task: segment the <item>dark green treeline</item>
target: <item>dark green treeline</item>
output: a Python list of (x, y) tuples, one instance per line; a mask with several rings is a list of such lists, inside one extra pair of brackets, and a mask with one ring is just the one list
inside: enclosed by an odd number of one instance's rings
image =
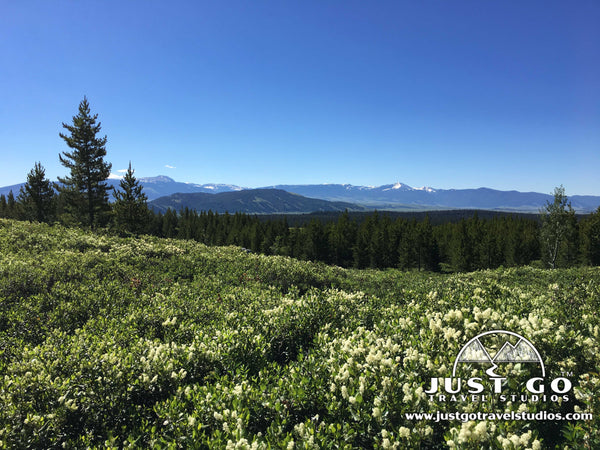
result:
[[(235, 245), (269, 255), (283, 255), (306, 260), (319, 261), (344, 267), (367, 268), (394, 268), (436, 271), (468, 271), (506, 266), (541, 264), (540, 225), (538, 220), (510, 215), (481, 219), (475, 212), (471, 218), (435, 225), (431, 224), (428, 217), (420, 221), (402, 218), (392, 219), (384, 213), (374, 212), (361, 221), (353, 220), (347, 212), (339, 215), (337, 220), (321, 221), (316, 218), (301, 226), (289, 227), (286, 218), (263, 220), (259, 217), (242, 214), (222, 214), (184, 209), (178, 214), (172, 210), (154, 216), (149, 232), (157, 236), (197, 240), (208, 245)], [(600, 265), (599, 250), (600, 210), (580, 220), (576, 225), (577, 232), (562, 245), (579, 249), (575, 259), (570, 252), (564, 252), (557, 266)]]
[[(346, 212), (334, 219), (326, 220), (313, 219), (302, 225), (290, 227), (285, 217), (266, 220), (246, 214), (221, 214), (210, 212), (198, 212), (186, 208), (179, 212), (168, 210), (165, 214), (149, 212), (144, 226), (140, 226), (138, 232), (169, 238), (193, 239), (208, 245), (237, 245), (258, 253), (288, 256), (306, 260), (319, 261), (344, 267), (365, 268), (394, 268), (436, 271), (468, 271), (506, 266), (541, 264), (540, 233), (539, 221), (514, 215), (506, 215), (483, 219), (475, 213), (468, 219), (432, 225), (427, 215), (424, 220), (400, 218), (393, 219), (384, 213), (375, 212), (357, 221)], [(557, 266), (600, 265), (600, 210), (583, 218), (575, 224), (576, 231), (564, 245), (577, 250), (576, 254), (565, 251)], [(0, 217), (26, 219), (18, 201), (10, 194), (7, 199), (2, 195), (0, 199)], [(107, 228), (115, 232), (123, 232), (114, 220)]]

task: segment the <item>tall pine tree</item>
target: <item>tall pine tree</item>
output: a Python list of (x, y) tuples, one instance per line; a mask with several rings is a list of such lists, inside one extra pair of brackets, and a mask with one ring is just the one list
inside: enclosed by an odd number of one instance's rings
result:
[(116, 227), (123, 231), (139, 234), (147, 230), (150, 222), (150, 214), (147, 205), (147, 197), (143, 192), (143, 187), (135, 177), (130, 161), (127, 172), (120, 182), (120, 190), (115, 190), (115, 202), (113, 206)]
[(27, 182), (20, 190), (18, 201), (22, 206), (24, 217), (29, 220), (35, 220), (39, 222), (50, 222), (54, 214), (54, 201), (55, 193), (52, 184), (49, 179), (45, 178), (45, 170), (41, 163), (37, 162), (27, 176)]
[(66, 210), (72, 215), (75, 220), (92, 228), (98, 225), (104, 225), (108, 219), (110, 208), (108, 201), (108, 192), (109, 188), (105, 182), (109, 176), (112, 165), (103, 161), (106, 154), (106, 136), (100, 138), (96, 136), (101, 129), (101, 124), (97, 120), (97, 114), (92, 116), (87, 98), (85, 97), (79, 105), (78, 115), (73, 116), (73, 125), (61, 124), (70, 134), (59, 133), (60, 136), (73, 151), (59, 155), (60, 162), (70, 170), (70, 176), (58, 179), (61, 184), (59, 188), (60, 193), (65, 196)]
[(0, 194), (0, 217), (6, 217), (7, 203), (7, 202), (6, 198), (4, 194)]
[(469, 233), (469, 225), (474, 222), (469, 222), (462, 218), (459, 223), (455, 225), (451, 241), (451, 263), (454, 270), (459, 272), (470, 271), (474, 269), (474, 243)]
[(582, 258), (584, 263), (596, 266), (600, 265), (600, 206), (599, 208), (586, 219), (582, 221), (581, 232), (582, 236), (581, 243)]
[(12, 190), (10, 190), (8, 195), (7, 198), (7, 203), (5, 211), (5, 217), (14, 219), (18, 218), (18, 207)]
[(424, 220), (417, 225), (418, 243), (419, 248), (418, 253), (418, 268), (419, 270), (423, 269), (431, 271), (435, 271), (439, 270), (439, 251), (437, 243), (433, 235), (433, 229), (430, 220), (428, 213)]

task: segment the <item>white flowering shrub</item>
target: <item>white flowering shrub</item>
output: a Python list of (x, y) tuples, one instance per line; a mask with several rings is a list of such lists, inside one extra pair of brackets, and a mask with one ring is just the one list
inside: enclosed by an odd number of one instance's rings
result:
[[(68, 228), (0, 220), (0, 448), (302, 448), (490, 448), (497, 449), (600, 448), (600, 319), (600, 269), (590, 268), (548, 271), (530, 268), (512, 268), (458, 275), (444, 275), (401, 271), (348, 270), (279, 257), (247, 254), (234, 247), (207, 247), (192, 241), (102, 236)], [(536, 375), (537, 366), (519, 363), (501, 364), (496, 373), (504, 378), (501, 388), (514, 394), (515, 400), (476, 402), (467, 399), (443, 400), (426, 392), (433, 377), (441, 384), (450, 376), (458, 353), (470, 339), (488, 330), (510, 330), (532, 341), (544, 360), (548, 379), (565, 376), (574, 386), (567, 399), (522, 402), (525, 381)], [(407, 414), (439, 411), (473, 414), (478, 412), (592, 414), (593, 420), (465, 420), (439, 421), (409, 418)], [(459, 366), (462, 378), (486, 377), (482, 367), (471, 363)], [(504, 341), (490, 337), (485, 344), (497, 349)]]

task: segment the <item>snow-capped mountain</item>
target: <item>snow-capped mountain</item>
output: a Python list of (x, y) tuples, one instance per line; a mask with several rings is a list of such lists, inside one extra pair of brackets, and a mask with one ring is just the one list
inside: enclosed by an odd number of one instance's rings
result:
[[(210, 193), (217, 193), (242, 190), (246, 188), (228, 184), (217, 184), (213, 183), (207, 184), (201, 184), (178, 182), (167, 176), (160, 175), (153, 177), (142, 177), (138, 179), (144, 188), (143, 190), (149, 200), (178, 193), (195, 193), (199, 192)], [(19, 184), (4, 187), (0, 187), (0, 194), (8, 195), (11, 190), (16, 198), (23, 183)], [(116, 176), (112, 176), (107, 180), (107, 184), (118, 189), (121, 177)]]
[[(487, 188), (467, 189), (437, 189), (427, 186), (414, 188), (404, 183), (397, 183), (378, 186), (357, 186), (349, 184), (278, 185), (264, 187), (260, 189), (278, 189), (315, 199), (351, 203), (374, 209), (462, 209), (480, 209), (531, 212), (536, 212), (554, 199), (551, 195), (533, 192), (501, 191)], [(178, 182), (167, 176), (161, 175), (154, 177), (139, 178), (150, 201), (162, 197), (178, 193), (218, 193), (247, 190), (237, 185), (208, 183), (200, 184)], [(600, 196), (590, 196), (568, 195), (574, 209), (579, 212), (591, 212), (600, 206)], [(16, 198), (21, 184), (0, 188), (0, 194), (7, 195), (11, 189)], [(118, 187), (119, 179), (109, 179), (109, 185)]]
[[(160, 175), (155, 177), (145, 177), (139, 178), (140, 183), (144, 186), (144, 192), (150, 200), (177, 193), (195, 193), (199, 192), (208, 193), (217, 193), (243, 190), (244, 188), (238, 186), (226, 184), (201, 184), (178, 182), (167, 176)], [(118, 188), (118, 181), (114, 183)]]
[(387, 185), (381, 186), (382, 190), (385, 191), (391, 190), (398, 191), (408, 191), (413, 190), (413, 188), (405, 184), (399, 183), (401, 182), (396, 182), (395, 184), (391, 185)]
[[(540, 208), (544, 207), (547, 201), (552, 202), (552, 195), (532, 192), (502, 191), (487, 188), (467, 189), (436, 189), (427, 186), (415, 188), (403, 183), (397, 183), (375, 187), (357, 186), (346, 184), (306, 185), (285, 185), (269, 186), (272, 188), (281, 189), (308, 197), (334, 201), (344, 201), (379, 209), (452, 209), (456, 208), (465, 209), (480, 209), (514, 211), (531, 212), (538, 212)], [(574, 209), (579, 212), (590, 212), (596, 209), (600, 204), (600, 196), (582, 196), (574, 195), (568, 197)]]

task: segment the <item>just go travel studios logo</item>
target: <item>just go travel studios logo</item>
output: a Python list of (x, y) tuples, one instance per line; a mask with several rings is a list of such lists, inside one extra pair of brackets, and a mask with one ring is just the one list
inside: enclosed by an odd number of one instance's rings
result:
[(502, 330), (493, 330), (479, 334), (467, 342), (458, 353), (453, 366), (451, 377), (430, 379), (429, 388), (424, 391), (432, 401), (453, 403), (461, 401), (504, 403), (509, 401), (515, 403), (557, 402), (569, 402), (573, 383), (564, 376), (553, 378), (548, 377), (543, 359), (537, 349), (528, 339), (514, 332)]

